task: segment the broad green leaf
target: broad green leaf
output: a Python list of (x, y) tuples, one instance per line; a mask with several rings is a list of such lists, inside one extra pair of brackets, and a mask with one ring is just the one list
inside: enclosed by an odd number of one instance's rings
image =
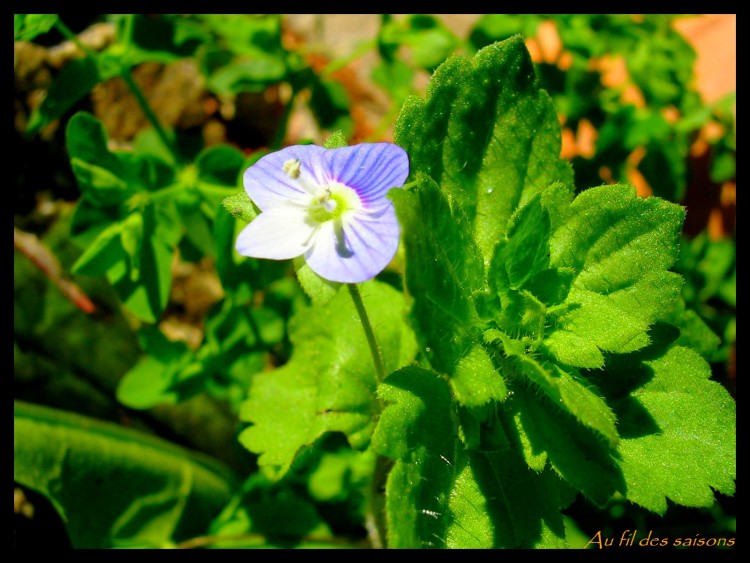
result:
[(47, 496), (63, 518), (73, 546), (77, 548), (108, 548), (135, 543), (158, 547), (171, 546), (177, 541), (204, 534), (210, 522), (229, 500), (236, 477), (216, 461), (190, 453), (172, 444), (128, 429), (70, 413), (16, 401), (14, 405), (14, 480)]
[(373, 449), (397, 461), (389, 476), (386, 490), (389, 539), (389, 547), (400, 548), (435, 547), (464, 548), (535, 547), (563, 547), (565, 543), (560, 508), (566, 505), (560, 481), (548, 471), (541, 473), (530, 471), (518, 454), (509, 449), (465, 452), (457, 440), (455, 422), (449, 413), (452, 409), (450, 391), (445, 381), (433, 372), (416, 367), (408, 367), (393, 373), (379, 389), (379, 394), (387, 403), (373, 438)]
[(212, 91), (222, 94), (234, 94), (245, 91), (260, 92), (270, 85), (281, 81), (287, 75), (287, 69), (284, 61), (277, 56), (259, 50), (246, 60), (240, 59), (213, 72), (209, 77), (208, 85)]
[(515, 386), (513, 400), (508, 402), (509, 425), (515, 428), (516, 438), (530, 467), (538, 467), (542, 456), (547, 458), (551, 466), (569, 485), (600, 506), (604, 506), (617, 490), (625, 490), (622, 472), (616, 462), (614, 450), (589, 429), (581, 424), (578, 420), (549, 401), (540, 398), (538, 394), (524, 386)]
[(419, 186), (408, 190), (394, 190), (390, 192), (402, 229), (407, 258), (406, 283), (414, 299), (411, 312), (423, 336), (425, 349), (430, 360), (439, 371), (450, 372), (456, 362), (471, 346), (471, 329), (478, 317), (471, 295), (483, 286), (483, 274), (480, 254), (467, 227), (467, 221), (458, 208), (452, 211), (446, 198), (429, 178), (422, 177)]
[(197, 18), (204, 22), (205, 26), (221, 38), (231, 52), (239, 54), (247, 54), (252, 55), (259, 51), (270, 53), (283, 53), (281, 33), (282, 29), (282, 16), (278, 14), (198, 14)]
[(516, 341), (502, 335), (502, 341), (508, 361), (503, 364), (503, 370), (510, 370), (513, 375), (525, 378), (554, 404), (575, 417), (579, 422), (598, 433), (613, 447), (617, 445), (619, 438), (615, 425), (615, 416), (604, 400), (583, 377), (574, 372), (567, 372), (556, 364), (537, 361)]
[(394, 100), (402, 100), (412, 93), (413, 89), (412, 85), (417, 72), (399, 59), (395, 59), (391, 61), (384, 60), (373, 69), (371, 76), (374, 83), (386, 90)]
[(472, 59), (451, 57), (435, 71), (428, 87), (426, 101), (416, 97), (407, 98), (395, 126), (395, 141), (410, 154), (411, 175), (427, 174), (440, 186), (454, 212), (458, 209), (467, 215), (468, 224), (486, 264), (490, 261), (496, 243), (506, 230), (508, 220), (515, 209), (557, 180), (571, 185), (572, 175), (570, 165), (559, 157), (561, 146), (560, 128), (555, 109), (547, 93), (539, 89), (529, 54), (521, 37), (517, 36), (484, 48)]
[(615, 405), (619, 417), (622, 440), (618, 449), (628, 499), (656, 513), (665, 514), (668, 499), (683, 506), (708, 507), (714, 503), (714, 491), (729, 495), (735, 492), (736, 458), (736, 403), (723, 386), (709, 379), (711, 374), (708, 364), (695, 351), (673, 344), (667, 349), (631, 358), (625, 357), (611, 369), (624, 380), (633, 381), (640, 377), (641, 384), (629, 395), (618, 400)]
[(535, 196), (526, 204), (518, 208), (509, 221), (507, 233), (508, 243), (503, 246), (502, 259), (511, 289), (517, 289), (523, 286), (535, 275), (548, 267), (549, 263), (549, 246), (550, 222), (547, 212), (543, 209), (540, 196)]
[(130, 279), (135, 282), (140, 276), (140, 260), (143, 240), (144, 238), (144, 218), (142, 213), (135, 211), (126, 216), (120, 224), (121, 225), (120, 236), (122, 247), (126, 254), (128, 261)]
[[(547, 336), (554, 338), (548, 350), (562, 352), (559, 361), (582, 367), (599, 367), (592, 364), (597, 360), (591, 344), (595, 344), (600, 350), (624, 353), (644, 347), (650, 342), (647, 333), (648, 327), (670, 308), (682, 285), (682, 277), (667, 271), (677, 259), (680, 231), (685, 212), (681, 207), (657, 198), (637, 198), (634, 188), (626, 186), (603, 186), (584, 191), (571, 204), (567, 212), (567, 220), (558, 227), (551, 238), (551, 265), (573, 269), (576, 273), (566, 300), (553, 316), (554, 328)], [(575, 335), (554, 336), (557, 330)], [(572, 347), (564, 351), (562, 343)]]
[(539, 473), (530, 470), (518, 454), (510, 450), (477, 452), (462, 452), (458, 457), (455, 480), (450, 493), (448, 506), (451, 521), (446, 530), (445, 547), (482, 549), (497, 548), (567, 548), (562, 515), (559, 508), (565, 507), (561, 497), (564, 490), (559, 479), (549, 470)]
[(470, 43), (478, 50), (494, 42), (507, 39), (515, 35), (520, 34), (527, 38), (536, 36), (538, 26), (543, 17), (535, 14), (484, 14), (477, 21), (471, 31), (469, 38)]
[[(375, 374), (365, 334), (348, 291), (340, 291), (325, 307), (315, 306), (302, 309), (290, 320), (289, 333), (294, 352), (288, 363), (275, 370), (256, 375), (252, 380), (247, 401), (241, 406), (241, 419), (252, 424), (240, 434), (240, 440), (250, 451), (260, 454), (259, 464), (280, 476), (286, 473), (299, 450), (312, 444), (326, 432), (342, 431), (355, 449), (364, 449), (369, 443), (378, 407), (375, 392)], [(404, 323), (401, 294), (391, 287), (375, 281), (361, 284), (361, 293), (384, 358), (386, 370), (390, 372), (412, 360), (416, 352), (413, 334)]]
[(14, 14), (14, 41), (24, 40), (29, 41), (42, 34), (47, 32), (55, 25), (58, 20), (58, 14)]
[(493, 400), (504, 401), (508, 395), (508, 389), (502, 375), (497, 372), (488, 354), (481, 345), (474, 345), (469, 353), (460, 359), (450, 380), (451, 385), (456, 395), (456, 399), (463, 405), (470, 407), (481, 406)]
[(680, 337), (675, 343), (700, 353), (707, 361), (711, 362), (721, 343), (721, 339), (694, 310), (687, 308), (684, 300), (678, 299), (669, 313), (663, 317), (664, 321), (672, 324), (680, 329)]
[(311, 471), (307, 486), (309, 494), (317, 501), (328, 502), (345, 501), (350, 498), (358, 505), (356, 495), (365, 491), (367, 486), (371, 486), (376, 459), (374, 452), (370, 449), (360, 452), (345, 446), (332, 451), (324, 451), (321, 455), (319, 461)]
[(386, 404), (372, 439), (372, 448), (379, 453), (397, 461), (388, 477), (386, 489), (386, 506), (388, 527), (388, 548), (443, 547), (446, 524), (444, 512), (454, 472), (453, 462), (456, 438), (454, 424), (450, 416), (451, 404), (450, 391), (445, 381), (432, 371), (413, 366), (392, 373), (378, 389), (378, 395)]

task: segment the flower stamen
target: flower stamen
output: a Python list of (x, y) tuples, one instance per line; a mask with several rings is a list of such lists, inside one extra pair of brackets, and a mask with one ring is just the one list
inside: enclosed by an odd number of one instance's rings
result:
[(282, 168), (286, 175), (290, 178), (297, 181), (305, 191), (316, 198), (319, 198), (320, 188), (305, 174), (303, 174), (302, 163), (300, 159), (293, 158), (288, 160), (283, 163)]

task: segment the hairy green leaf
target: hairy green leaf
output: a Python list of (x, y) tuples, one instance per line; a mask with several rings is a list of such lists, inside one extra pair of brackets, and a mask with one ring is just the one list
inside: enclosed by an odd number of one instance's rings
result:
[(428, 547), (473, 548), (524, 547), (561, 547), (565, 545), (562, 518), (559, 511), (569, 500), (560, 481), (549, 471), (541, 473), (530, 471), (518, 453), (507, 448), (507, 441), (500, 449), (464, 450), (457, 438), (454, 418), (449, 414), (452, 409), (450, 391), (445, 381), (433, 372), (416, 367), (408, 367), (393, 373), (379, 389), (379, 394), (387, 403), (373, 438), (373, 449), (397, 461), (389, 477), (386, 490), (389, 539), (389, 547), (405, 548)]
[(665, 349), (633, 357), (625, 357), (619, 362), (613, 361), (612, 375), (617, 374), (622, 380), (641, 383), (629, 395), (618, 400), (615, 405), (619, 417), (622, 440), (618, 447), (628, 500), (663, 515), (667, 508), (667, 499), (685, 506), (711, 506), (714, 501), (714, 490), (729, 495), (735, 492), (736, 458), (736, 403), (723, 386), (709, 379), (711, 374), (708, 364), (694, 351), (680, 346), (672, 345)]
[(515, 386), (513, 400), (509, 405), (510, 422), (516, 430), (515, 440), (520, 445), (529, 466), (538, 468), (541, 460), (546, 457), (554, 470), (571, 486), (600, 506), (604, 506), (616, 491), (624, 488), (622, 473), (616, 462), (614, 450), (589, 429), (581, 424), (578, 420), (549, 401), (543, 400), (527, 386)]
[(409, 152), (412, 175), (427, 174), (440, 185), (453, 210), (460, 209), (467, 215), (469, 225), (485, 263), (489, 263), (497, 241), (506, 231), (508, 219), (516, 208), (556, 181), (572, 184), (572, 172), (568, 163), (559, 158), (561, 146), (560, 129), (555, 109), (548, 95), (539, 89), (529, 54), (520, 35), (481, 49), (471, 61), (460, 57), (451, 57), (436, 70), (428, 86), (427, 99), (408, 97), (395, 124), (395, 141)]
[(541, 473), (531, 472), (519, 455), (511, 450), (465, 452), (458, 456), (455, 481), (452, 486), (448, 508), (452, 519), (446, 530), (445, 548), (566, 548), (564, 525), (560, 509), (563, 503), (561, 484), (554, 474), (548, 470)]
[(449, 414), (451, 407), (450, 391), (444, 380), (431, 371), (413, 366), (392, 373), (378, 389), (379, 397), (387, 403), (372, 439), (372, 448), (379, 453), (397, 461), (389, 475), (386, 490), (386, 506), (388, 526), (388, 548), (442, 547), (444, 543), (446, 522), (444, 515), (447, 496), (454, 473), (452, 462), (456, 439), (454, 424)]
[[(583, 191), (570, 205), (565, 220), (553, 234), (550, 247), (552, 266), (572, 268), (576, 273), (566, 300), (554, 315), (553, 328), (546, 337), (553, 338), (548, 351), (561, 354), (558, 360), (582, 367), (597, 367), (598, 358), (591, 345), (596, 345), (600, 350), (624, 353), (644, 347), (650, 342), (647, 333), (649, 326), (668, 310), (679, 293), (683, 281), (678, 275), (667, 271), (675, 262), (678, 252), (679, 235), (685, 212), (681, 207), (657, 198), (637, 198), (634, 188), (626, 186), (604, 186)], [(556, 331), (571, 333), (560, 336), (555, 336)]]
[(449, 372), (455, 363), (471, 346), (471, 327), (475, 323), (477, 315), (471, 296), (474, 290), (479, 290), (482, 284), (482, 271), (481, 258), (462, 215), (451, 211), (447, 200), (431, 179), (423, 177), (420, 185), (408, 191), (396, 190), (390, 191), (402, 228), (407, 257), (406, 282), (414, 298), (412, 313), (423, 335), (427, 355), (439, 370)]
[(501, 374), (497, 372), (488, 354), (481, 345), (474, 345), (469, 353), (460, 359), (450, 380), (457, 399), (461, 404), (470, 407), (481, 406), (493, 400), (504, 401), (508, 395), (508, 389)]
[[(375, 374), (365, 335), (349, 293), (341, 290), (326, 306), (314, 306), (300, 310), (291, 320), (289, 331), (294, 350), (289, 362), (276, 370), (256, 375), (252, 381), (247, 399), (241, 408), (241, 419), (253, 424), (242, 432), (240, 440), (249, 450), (261, 454), (258, 463), (281, 476), (287, 471), (299, 451), (312, 444), (326, 432), (343, 431), (353, 448), (362, 449), (368, 445), (373, 429), (373, 418), (379, 409), (375, 395)], [(391, 371), (412, 360), (416, 351), (413, 335), (404, 322), (402, 314), (402, 295), (391, 287), (372, 280), (361, 286), (362, 296), (384, 358), (386, 370)]]

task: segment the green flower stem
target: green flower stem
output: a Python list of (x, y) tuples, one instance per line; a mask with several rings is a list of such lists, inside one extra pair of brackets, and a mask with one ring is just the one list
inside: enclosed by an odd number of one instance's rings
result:
[(135, 81), (129, 69), (127, 68), (121, 68), (120, 75), (125, 82), (141, 108), (145, 116), (158, 135), (162, 142), (176, 160), (178, 160), (176, 151), (172, 140), (160, 123), (156, 115), (153, 111), (141, 89)]
[(370, 322), (357, 284), (347, 284), (351, 296), (356, 308), (361, 321), (370, 350), (376, 374), (376, 380), (379, 385), (386, 378), (386, 374), (381, 351), (377, 343), (375, 335)]
[[(368, 506), (365, 516), (365, 524), (371, 546), (377, 549), (384, 548), (386, 544), (385, 499), (383, 493), (391, 461), (383, 456), (377, 456), (373, 478), (369, 493)], [(378, 345), (357, 284), (347, 284), (349, 291), (358, 313), (367, 339), (376, 373), (376, 381), (379, 385), (387, 377), (381, 351)]]
[[(142, 91), (133, 78), (129, 68), (124, 65), (120, 70), (119, 74), (128, 86), (145, 115), (147, 119), (155, 130), (162, 141), (173, 157), (177, 160), (177, 154), (174, 148), (173, 142), (159, 122), (156, 116), (145, 97)], [(74, 33), (58, 18), (55, 26), (62, 35), (71, 41), (89, 57), (96, 60), (97, 54), (81, 42), (78, 36)], [(129, 39), (132, 26), (132, 14), (126, 22), (128, 26), (125, 35)]]
[(55, 24), (56, 29), (67, 39), (71, 41), (82, 51), (89, 57), (94, 58), (97, 54), (80, 41), (79, 37), (58, 18)]

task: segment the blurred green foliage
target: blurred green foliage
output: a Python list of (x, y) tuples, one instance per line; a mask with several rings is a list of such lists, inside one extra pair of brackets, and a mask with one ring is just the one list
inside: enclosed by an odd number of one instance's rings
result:
[[(283, 146), (294, 109), (304, 103), (322, 132), (339, 131), (335, 146), (355, 133), (358, 101), (333, 71), (351, 63), (352, 55), (320, 67), (303, 47), (288, 40), (285, 15), (99, 15), (84, 23), (110, 23), (114, 37), (102, 47), (89, 46), (63, 15), (14, 14), (14, 39), (19, 43), (71, 39), (80, 51), (52, 73), (40, 102), (28, 108), (17, 90), (19, 142), (35, 174), (47, 174), (47, 183), (25, 181), (18, 172), (16, 201), (54, 200), (53, 217), (22, 207), (15, 224), (39, 235), (37, 257), (50, 250), (66, 281), (76, 283), (95, 305), (94, 313), (83, 312), (61, 290), (61, 283), (23, 247), (14, 252), (15, 480), (49, 498), (63, 517), (73, 547), (362, 547), (375, 524), (368, 519), (379, 469), (374, 450), (394, 463), (386, 509), (392, 528), (389, 545), (559, 545), (566, 528), (619, 530), (627, 525), (670, 530), (699, 512), (672, 506), (658, 523), (643, 508), (612, 502), (608, 510), (579, 499), (553, 475), (552, 466), (596, 501), (607, 496), (592, 472), (569, 477), (576, 465), (561, 450), (550, 450), (551, 465), (529, 486), (527, 465), (542, 469), (546, 459), (530, 445), (531, 417), (548, 433), (557, 423), (535, 405), (537, 391), (516, 391), (513, 414), (500, 423), (481, 405), (508, 396), (506, 384), (484, 384), (502, 354), (518, 375), (565, 404), (583, 425), (566, 420), (559, 444), (577, 444), (596, 435), (612, 438), (607, 415), (596, 416), (600, 398), (581, 383), (576, 369), (599, 368), (605, 356), (626, 351), (597, 319), (628, 308), (595, 303), (554, 319), (557, 334), (541, 347), (574, 375), (525, 360), (524, 346), (542, 341), (547, 310), (564, 303), (576, 275), (586, 276), (573, 247), (551, 259), (544, 253), (563, 218), (547, 211), (565, 208), (560, 188), (542, 193), (553, 176), (577, 191), (607, 182), (626, 182), (635, 150), (646, 151), (635, 165), (657, 197), (683, 204), (692, 187), (689, 149), (706, 125), (719, 126), (723, 134), (709, 140), (709, 177), (716, 184), (736, 178), (735, 95), (706, 105), (694, 87), (695, 52), (673, 26), (678, 15), (481, 15), (464, 38), (455, 35), (442, 19), (432, 15), (381, 16), (379, 31), (353, 54), (377, 53), (370, 78), (392, 104), (375, 134), (397, 121), (396, 141), (408, 150), (421, 187), (394, 200), (405, 229), (405, 250), (366, 295), (391, 371), (415, 359), (419, 365), (396, 372), (381, 389), (383, 426), (375, 426), (368, 400), (377, 404), (365, 365), (369, 360), (348, 295), (307, 272), (304, 265), (241, 258), (234, 249), (235, 236), (256, 211), (240, 196), (242, 172), (263, 154)], [(736, 336), (736, 234), (715, 241), (705, 230), (696, 236), (685, 235), (674, 270), (684, 278), (680, 298), (667, 313), (643, 286), (633, 298), (649, 301), (630, 317), (633, 335), (644, 337), (657, 318), (679, 328), (679, 339), (645, 349), (699, 365), (685, 345), (709, 362), (715, 379), (731, 387)], [(207, 99), (234, 106), (221, 143), (189, 128), (169, 126), (151, 107), (133, 72), (144, 65), (187, 61), (196, 63)], [(475, 72), (455, 53), (472, 57), (484, 47), (520, 34), (530, 39), (552, 21), (562, 45), (555, 58), (537, 61), (507, 85), (486, 66)], [(119, 78), (131, 92), (149, 124), (124, 145), (93, 112), (92, 91)], [(221, 288), (200, 307), (178, 296), (180, 266), (197, 271), (208, 263)], [(574, 133), (585, 121), (599, 132), (591, 152), (559, 161), (558, 117)], [(663, 513), (665, 497), (690, 496), (689, 506), (711, 504), (697, 492), (702, 482), (686, 493), (641, 487), (642, 505)], [(732, 508), (724, 497), (703, 515), (706, 534), (733, 534)], [(486, 439), (503, 423), (524, 445), (508, 463)], [(524, 316), (516, 335), (476, 332), (499, 311), (501, 294), (506, 317)], [(626, 478), (649, 473), (635, 462), (665, 448), (634, 439)], [(490, 495), (506, 495), (508, 513), (479, 517), (476, 508)], [(634, 354), (619, 366), (650, 365), (665, 383), (676, 377), (671, 367)], [(622, 58), (628, 74), (618, 85), (607, 82), (601, 59)], [(167, 328), (171, 318), (197, 329), (197, 338), (179, 340)], [(450, 392), (459, 398), (458, 420), (430, 417), (450, 403)], [(703, 433), (712, 440), (730, 423), (722, 410)], [(641, 396), (657, 413), (666, 401), (653, 384)], [(329, 364), (363, 373), (358, 380), (323, 375)], [(422, 105), (409, 96), (425, 94), (417, 77), (439, 71)], [(69, 163), (69, 168), (41, 165), (40, 146)], [(607, 446), (598, 443), (589, 452), (610, 476)], [(491, 536), (517, 520), (526, 524), (516, 537)], [(455, 521), (433, 520), (441, 502), (450, 507)], [(660, 217), (673, 235), (680, 227), (665, 206)], [(291, 411), (298, 433), (290, 435), (279, 413)], [(629, 233), (608, 231), (612, 253)], [(410, 306), (418, 341), (400, 315)], [(74, 207), (55, 196), (71, 184)], [(489, 293), (483, 287), (486, 266), (496, 278)], [(430, 387), (432, 368), (451, 376)], [(517, 151), (506, 148), (534, 136), (538, 141)], [(627, 88), (637, 88), (643, 103), (628, 102)], [(616, 413), (627, 421), (633, 405), (620, 404)], [(422, 486), (424, 468), (434, 469), (435, 481)], [(458, 443), (482, 447), (448, 455)], [(523, 176), (519, 163), (536, 170), (533, 181)], [(663, 288), (666, 271), (646, 279)], [(694, 388), (714, 393), (708, 382), (696, 379)], [(603, 197), (590, 204), (593, 211), (612, 203)], [(445, 253), (433, 258), (432, 247), (447, 242)], [(505, 489), (507, 482), (522, 482), (531, 489)], [(276, 102), (274, 108), (254, 102), (267, 95)], [(530, 497), (542, 516), (528, 516)], [(508, 235), (504, 249), (496, 250), (495, 241)], [(602, 384), (608, 400), (619, 392)]]

